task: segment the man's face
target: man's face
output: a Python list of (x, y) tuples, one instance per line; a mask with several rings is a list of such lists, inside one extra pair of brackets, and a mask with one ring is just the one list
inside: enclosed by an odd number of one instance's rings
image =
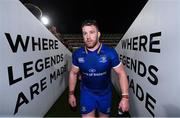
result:
[(83, 36), (84, 42), (87, 48), (94, 48), (98, 43), (99, 39), (98, 35), (98, 31), (96, 27), (97, 26), (91, 25), (89, 26), (84, 26), (82, 29)]

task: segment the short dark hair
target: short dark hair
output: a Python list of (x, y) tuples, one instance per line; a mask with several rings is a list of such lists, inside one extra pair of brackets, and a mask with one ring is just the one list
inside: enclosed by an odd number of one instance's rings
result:
[(96, 27), (99, 31), (99, 26), (96, 20), (86, 20), (82, 23), (81, 28), (85, 27), (83, 26), (88, 26), (92, 25), (96, 26)]

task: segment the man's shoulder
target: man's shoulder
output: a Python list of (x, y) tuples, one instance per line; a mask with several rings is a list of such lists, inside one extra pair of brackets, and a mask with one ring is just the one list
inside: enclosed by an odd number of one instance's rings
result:
[(80, 54), (85, 53), (84, 47), (80, 47), (78, 48), (72, 53), (76, 54)]
[(114, 52), (116, 50), (114, 48), (109, 46), (105, 44), (103, 44), (102, 49), (103, 50), (106, 52)]

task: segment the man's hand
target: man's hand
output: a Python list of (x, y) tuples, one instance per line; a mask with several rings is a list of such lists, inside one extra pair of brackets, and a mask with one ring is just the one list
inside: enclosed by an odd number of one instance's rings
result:
[(76, 107), (77, 103), (76, 105), (76, 97), (73, 95), (69, 95), (69, 103), (71, 106), (72, 107)]
[(124, 98), (123, 97), (119, 103), (119, 107), (117, 108), (122, 109), (123, 112), (125, 112), (129, 111), (129, 99)]

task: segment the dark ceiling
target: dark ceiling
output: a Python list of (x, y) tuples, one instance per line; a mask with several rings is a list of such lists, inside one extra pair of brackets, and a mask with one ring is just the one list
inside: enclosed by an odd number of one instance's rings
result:
[(28, 3), (30, 3), (40, 8), (43, 14), (49, 16), (51, 25), (55, 25), (60, 33), (81, 33), (81, 31), (80, 27), (83, 20), (88, 19), (95, 19), (99, 23), (101, 32), (104, 33), (120, 33), (124, 34), (129, 27), (142, 9), (147, 2), (147, 0), (108, 0), (104, 1), (92, 0), (50, 0), (20, 0), (23, 4)]

